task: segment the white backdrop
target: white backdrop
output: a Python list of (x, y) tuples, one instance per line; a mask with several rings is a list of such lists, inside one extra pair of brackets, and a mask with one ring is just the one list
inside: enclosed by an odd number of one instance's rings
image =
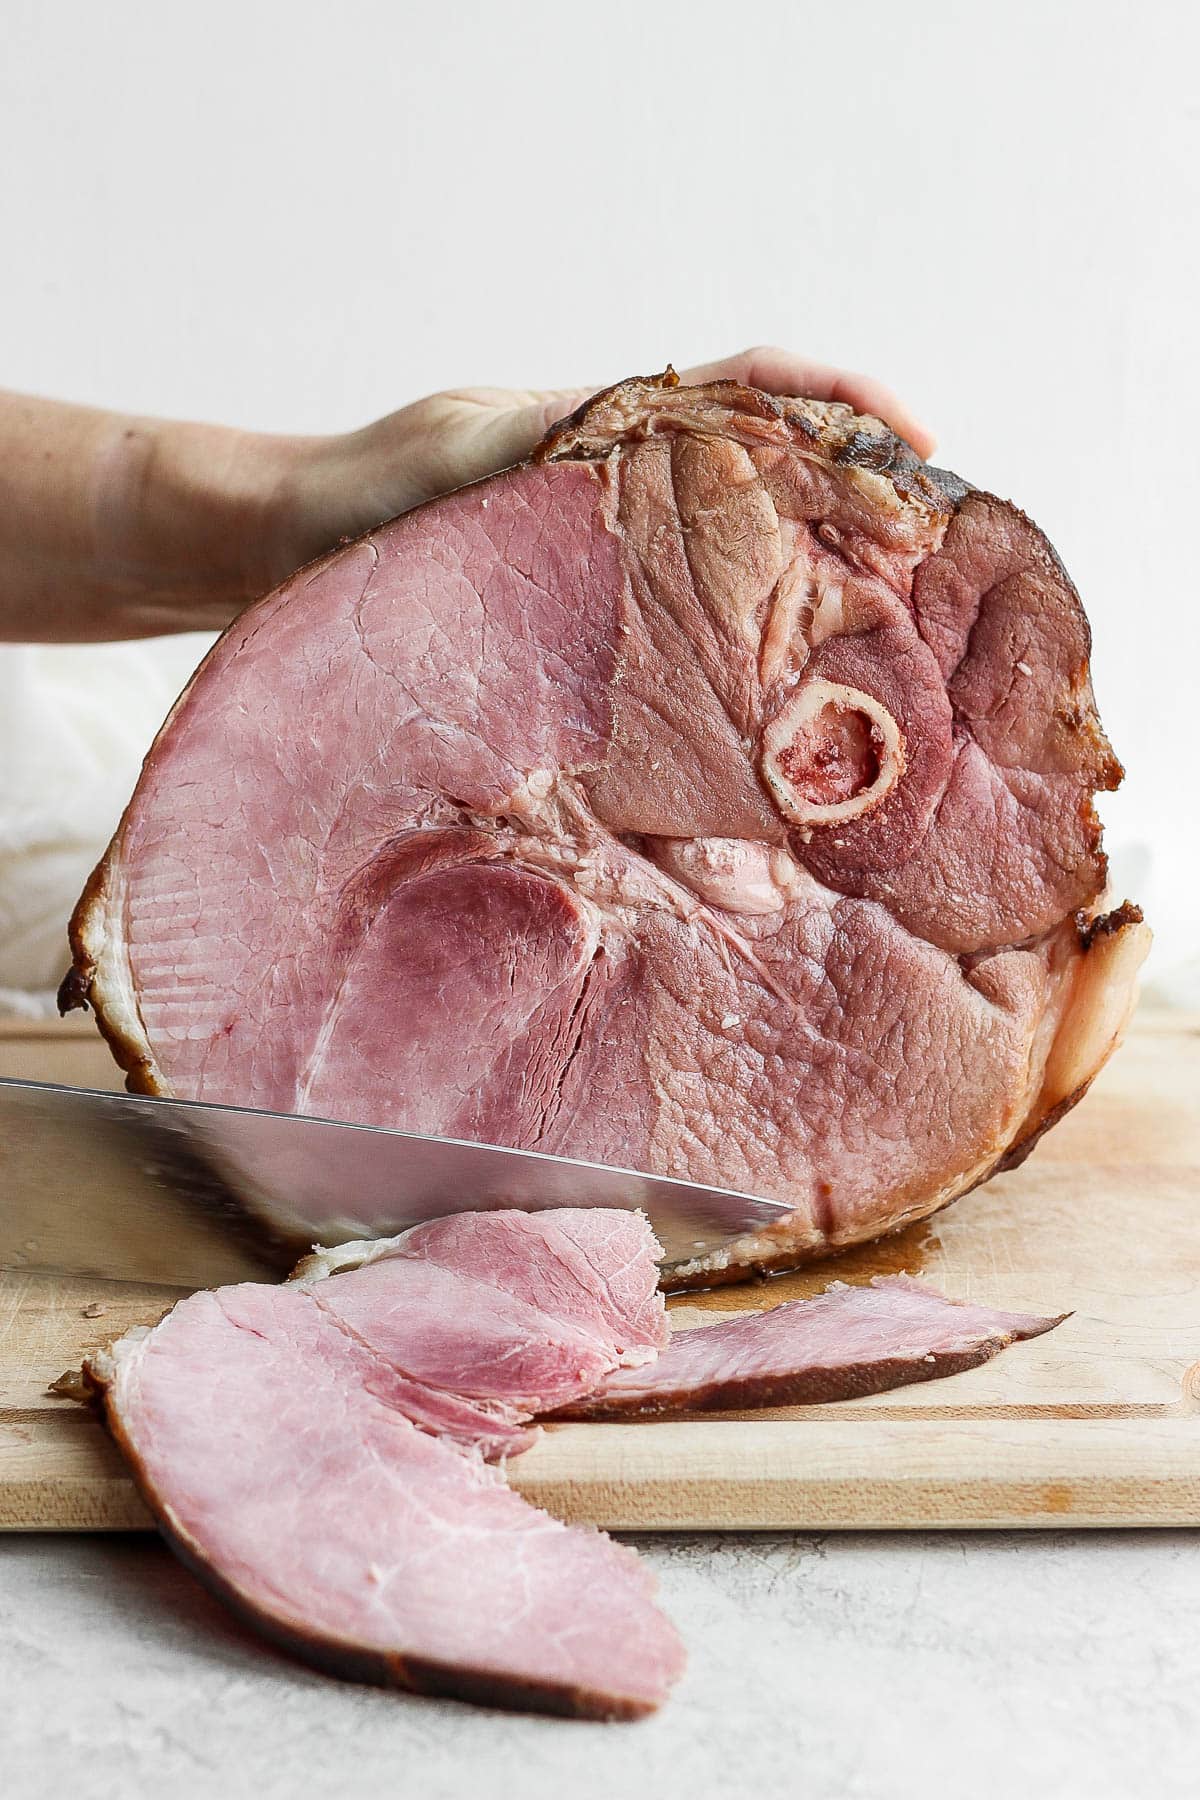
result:
[[(207, 0), (204, 6), (4, 0), (0, 62), (0, 384), (118, 407), (307, 432), (348, 427), (444, 384), (602, 382), (771, 340), (884, 375), (940, 433), (939, 461), (1018, 501), (1048, 530), (1077, 579), (1095, 626), (1098, 698), (1130, 778), (1106, 808), (1118, 887), (1135, 889), (1159, 930), (1158, 982), (1196, 956), (1197, 810), (1183, 779), (1192, 766), (1200, 644), (1193, 522), (1200, 493), (1200, 386), (1192, 336), (1200, 305), (1200, 8), (1191, 1), (1046, 0), (998, 6), (859, 0), (841, 6), (720, 1), (405, 5), (386, 0)], [(0, 986), (43, 985), (61, 966), (60, 916), (113, 821), (149, 735), (200, 642), (158, 648), (3, 652), (0, 663)]]

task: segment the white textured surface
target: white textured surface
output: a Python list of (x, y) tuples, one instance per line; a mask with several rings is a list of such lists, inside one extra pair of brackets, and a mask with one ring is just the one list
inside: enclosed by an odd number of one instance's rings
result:
[(766, 1535), (634, 1539), (660, 1573), (663, 1599), (689, 1642), (690, 1670), (667, 1709), (647, 1724), (601, 1727), (511, 1715), (343, 1685), (288, 1662), (248, 1638), (152, 1538), (0, 1540), (0, 1789), (7, 1800), (41, 1800), (58, 1792), (91, 1800), (140, 1800), (140, 1796), (342, 1800), (413, 1795), (415, 1800), (679, 1800), (924, 1799), (1168, 1800), (1197, 1793), (1196, 1750), (1200, 1725), (1200, 1559), (1192, 1535), (1168, 1532), (1111, 1534)]

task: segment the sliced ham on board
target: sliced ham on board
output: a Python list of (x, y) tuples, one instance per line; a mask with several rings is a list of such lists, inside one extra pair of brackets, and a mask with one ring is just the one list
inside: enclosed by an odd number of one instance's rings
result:
[[(646, 1223), (634, 1213), (560, 1211), (532, 1221), (506, 1212), (436, 1223), (390, 1246), (361, 1245), (368, 1259), (356, 1268), (349, 1252), (311, 1259), (286, 1286), (245, 1284), (189, 1296), (154, 1329), (130, 1332), (87, 1369), (103, 1396), (107, 1420), (167, 1538), (195, 1573), (268, 1637), (333, 1673), (428, 1692), (594, 1718), (633, 1718), (658, 1707), (684, 1665), (681, 1642), (653, 1600), (653, 1577), (633, 1552), (594, 1530), (562, 1525), (517, 1496), (485, 1458), (524, 1447), (520, 1421), (665, 1343), (665, 1312), (656, 1288), (658, 1247)], [(475, 1251), (470, 1275), (463, 1266), (468, 1238)]]
[[(369, 1343), (420, 1392), (421, 1417), (410, 1402), (405, 1409), (417, 1424), (478, 1445), (488, 1455), (513, 1453), (531, 1441), (523, 1428), (532, 1417), (589, 1392), (616, 1368), (652, 1360), (669, 1340), (665, 1309), (657, 1284), (656, 1241), (640, 1214), (606, 1209), (557, 1209), (533, 1215), (509, 1210), (456, 1215), (421, 1226), (393, 1239), (365, 1241), (316, 1252), (299, 1265), (294, 1276), (339, 1326)], [(327, 1280), (340, 1270), (354, 1270), (353, 1279)], [(453, 1423), (446, 1408), (467, 1409)]]
[(1035, 1337), (1056, 1327), (1066, 1315), (1043, 1317), (1002, 1311), (950, 1300), (907, 1276), (885, 1276), (866, 1286), (833, 1285), (822, 1294), (675, 1333), (666, 1351), (652, 1365), (616, 1370), (588, 1395), (554, 1410), (558, 1418), (599, 1419), (840, 1401), (960, 1372), (990, 1359), (1013, 1341)]
[[(1093, 797), (1122, 776), (1092, 702), (1089, 630), (1076, 591), (1046, 537), (1015, 507), (923, 463), (883, 425), (839, 405), (781, 399), (729, 382), (687, 387), (668, 378), (621, 383), (554, 430), (530, 462), (414, 510), (301, 571), (228, 628), (163, 725), (113, 842), (76, 910), (64, 1006), (90, 1003), (136, 1090), (532, 1148), (755, 1192), (788, 1204), (785, 1222), (682, 1264), (673, 1286), (795, 1264), (924, 1216), (1016, 1159), (1084, 1090), (1120, 1036), (1148, 935), (1135, 906), (1105, 912), (1106, 867)], [(397, 1230), (385, 1207), (357, 1235)]]
[(595, 1718), (634, 1718), (659, 1706), (683, 1667), (682, 1644), (654, 1602), (652, 1577), (633, 1552), (597, 1531), (559, 1524), (509, 1490), (494, 1460), (527, 1447), (531, 1415), (598, 1416), (840, 1396), (959, 1370), (1058, 1322), (959, 1305), (903, 1278), (848, 1289), (668, 1338), (652, 1231), (637, 1213), (561, 1209), (531, 1217), (510, 1212), (458, 1215), (395, 1238), (313, 1253), (285, 1286), (243, 1284), (187, 1297), (155, 1328), (132, 1331), (87, 1365), (111, 1429), (166, 1537), (197, 1575), (268, 1638), (332, 1673), (432, 1693)]
[(185, 1301), (146, 1339), (118, 1343), (104, 1376), (109, 1420), (169, 1541), (202, 1579), (266, 1636), (336, 1674), (429, 1692), (592, 1717), (634, 1717), (659, 1705), (683, 1665), (675, 1630), (652, 1602), (653, 1578), (634, 1553), (598, 1532), (565, 1526), (525, 1503), (482, 1458), (415, 1427), (407, 1416), (408, 1392), (378, 1355), (346, 1334), (302, 1290), (262, 1287), (200, 1294)]

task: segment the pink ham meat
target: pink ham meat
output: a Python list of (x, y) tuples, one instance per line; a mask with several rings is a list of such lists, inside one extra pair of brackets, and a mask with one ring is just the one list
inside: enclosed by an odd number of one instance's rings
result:
[(556, 1409), (556, 1416), (572, 1419), (599, 1419), (845, 1400), (959, 1372), (988, 1360), (1013, 1341), (1035, 1337), (1056, 1327), (1066, 1315), (1043, 1317), (1005, 1312), (949, 1300), (907, 1276), (878, 1277), (868, 1286), (833, 1285), (821, 1295), (674, 1334), (667, 1351), (649, 1366), (616, 1370), (588, 1395)]
[(168, 1539), (198, 1575), (270, 1639), (334, 1673), (432, 1693), (597, 1718), (634, 1718), (659, 1706), (683, 1666), (680, 1640), (652, 1600), (653, 1579), (634, 1553), (595, 1531), (563, 1526), (520, 1499), (483, 1456), (520, 1448), (528, 1412), (585, 1392), (619, 1364), (653, 1356), (666, 1335), (652, 1233), (635, 1214), (563, 1212), (528, 1220), (508, 1212), (441, 1222), (388, 1246), (359, 1246), (370, 1260), (354, 1269), (351, 1250), (311, 1259), (287, 1287), (245, 1284), (184, 1299), (155, 1329), (131, 1332), (89, 1366), (111, 1427)]
[[(488, 1455), (516, 1453), (531, 1440), (523, 1426), (533, 1417), (590, 1392), (618, 1365), (632, 1367), (653, 1360), (668, 1341), (666, 1314), (657, 1286), (656, 1241), (641, 1215), (625, 1211), (558, 1209), (534, 1215), (513, 1211), (457, 1215), (415, 1228), (399, 1238), (350, 1243), (306, 1257), (294, 1275), (334, 1322), (384, 1356), (412, 1387), (404, 1411), (420, 1426), (478, 1446)], [(328, 1276), (350, 1269), (354, 1279), (329, 1282)]]
[(301, 572), (226, 631), (163, 726), (112, 845), (77, 908), (64, 1005), (90, 1001), (136, 1090), (334, 1117), (568, 1154), (759, 1192), (789, 1203), (787, 1221), (672, 1271), (676, 1286), (794, 1262), (898, 1228), (1015, 1161), (1084, 1090), (1120, 1035), (1147, 936), (1136, 907), (1101, 912), (1106, 869), (1092, 796), (1121, 778), (1092, 703), (1087, 624), (1074, 589), (1045, 537), (1015, 508), (922, 463), (882, 425), (835, 405), (779, 400), (731, 383), (685, 388), (665, 378), (610, 389), (554, 431), (531, 462), (416, 510)]

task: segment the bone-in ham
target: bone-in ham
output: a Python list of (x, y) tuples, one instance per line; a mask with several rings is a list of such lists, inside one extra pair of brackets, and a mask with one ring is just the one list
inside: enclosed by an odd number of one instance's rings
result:
[[(786, 1202), (787, 1223), (698, 1255), (673, 1272), (675, 1285), (804, 1261), (924, 1216), (1016, 1159), (1081, 1094), (1119, 1037), (1147, 936), (1135, 907), (1103, 913), (1106, 867), (1093, 797), (1122, 775), (1092, 703), (1087, 619), (1048, 539), (1015, 507), (923, 463), (876, 419), (725, 383), (690, 388), (663, 380), (622, 383), (553, 432), (531, 462), (412, 511), (299, 573), (229, 627), (162, 728), (113, 842), (76, 912), (65, 1004), (91, 1001), (136, 1089), (537, 1149), (730, 1187)], [(363, 1230), (396, 1230), (384, 1207)]]

